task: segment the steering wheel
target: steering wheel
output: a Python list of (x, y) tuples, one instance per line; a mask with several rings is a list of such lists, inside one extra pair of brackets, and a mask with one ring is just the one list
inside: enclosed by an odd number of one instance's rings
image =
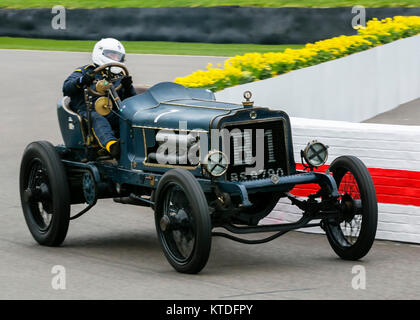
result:
[[(125, 65), (122, 64), (117, 62), (112, 62), (100, 66), (93, 70), (92, 74), (94, 76), (100, 72), (104, 70), (108, 70), (110, 72), (111, 67), (118, 67), (122, 69), (122, 75), (119, 75), (115, 78), (111, 80), (108, 80), (108, 82), (113, 83), (125, 76), (128, 76), (129, 74), (128, 70)], [(88, 86), (88, 91), (92, 94), (98, 96), (102, 96), (104, 95), (100, 93)], [(121, 89), (122, 85), (121, 83), (119, 86), (114, 89), (117, 90)], [(97, 83), (97, 80), (96, 82), (93, 83)]]

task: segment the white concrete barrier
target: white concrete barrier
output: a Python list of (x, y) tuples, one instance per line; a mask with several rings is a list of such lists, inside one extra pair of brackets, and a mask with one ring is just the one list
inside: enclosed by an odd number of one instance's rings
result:
[[(407, 126), (344, 122), (296, 118), (291, 118), (295, 160), (300, 163), (300, 150), (304, 148), (308, 141), (315, 139), (329, 145), (329, 157), (327, 164), (331, 163), (336, 157), (343, 155), (353, 155), (359, 157), (368, 167), (372, 175), (377, 193), (379, 205), (379, 219), (377, 237), (379, 239), (393, 240), (420, 243), (420, 126)], [(262, 223), (272, 223), (296, 221), (301, 215), (300, 211), (286, 199), (282, 199), (271, 214)], [(322, 232), (320, 228), (311, 228), (302, 231)]]
[(345, 57), (310, 67), (298, 70), (272, 78), (245, 84), (225, 89), (216, 93), (216, 99), (222, 101), (236, 102), (243, 99), (243, 91), (250, 90), (253, 94), (253, 99), (256, 105), (269, 107), (286, 111), (290, 116), (330, 120), (338, 120), (356, 122), (360, 122), (379, 114), (390, 110), (402, 104), (420, 97), (420, 35), (417, 35)]

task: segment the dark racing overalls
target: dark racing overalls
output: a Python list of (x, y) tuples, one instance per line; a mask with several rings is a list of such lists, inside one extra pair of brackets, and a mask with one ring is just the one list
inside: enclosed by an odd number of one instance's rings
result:
[[(80, 79), (88, 72), (92, 72), (95, 68), (95, 65), (86, 65), (75, 70), (65, 81), (63, 85), (63, 96), (69, 96), (71, 100), (70, 105), (71, 109), (79, 114), (84, 118), (87, 119), (87, 107), (85, 103), (83, 87), (80, 83)], [(109, 142), (117, 140), (113, 128), (118, 129), (119, 118), (112, 112), (105, 117), (100, 115), (93, 110), (91, 114), (92, 128), (93, 133), (99, 144), (103, 148), (105, 148)], [(128, 88), (121, 88), (117, 92), (121, 100), (123, 100), (136, 94), (134, 87), (132, 85)], [(94, 78), (99, 80), (104, 78), (99, 72)], [(93, 104), (98, 97), (93, 96), (92, 98)], [(117, 87), (120, 83), (119, 80), (113, 84)], [(95, 89), (95, 85), (92, 83), (92, 89)]]

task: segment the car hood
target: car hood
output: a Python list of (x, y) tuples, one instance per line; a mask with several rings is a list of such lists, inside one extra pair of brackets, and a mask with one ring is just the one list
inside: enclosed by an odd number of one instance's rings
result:
[(129, 120), (132, 126), (137, 127), (169, 128), (173, 129), (178, 128), (191, 130), (195, 129), (208, 131), (211, 121), (219, 116), (231, 114), (233, 110), (243, 109), (243, 105), (215, 101), (214, 95), (210, 90), (202, 89), (192, 89), (170, 82), (163, 82), (152, 87), (146, 92), (124, 100), (122, 103), (121, 112), (122, 117)]

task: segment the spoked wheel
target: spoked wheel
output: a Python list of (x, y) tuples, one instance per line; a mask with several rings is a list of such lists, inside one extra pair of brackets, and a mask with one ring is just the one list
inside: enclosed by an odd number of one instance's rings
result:
[(70, 200), (69, 189), (65, 169), (58, 154), (53, 146), (49, 142), (43, 141), (31, 143), (25, 150), (21, 163), (20, 174), (20, 192), (22, 208), (26, 222), (31, 233), (35, 240), (42, 245), (53, 246), (59, 246), (64, 240), (68, 230), (70, 211)]
[(376, 194), (372, 179), (366, 167), (361, 160), (352, 156), (343, 156), (334, 160), (330, 167), (330, 172), (332, 172), (338, 188), (341, 216), (339, 220), (325, 220), (325, 230), (330, 244), (337, 255), (346, 260), (358, 260), (367, 254), (371, 247), (374, 241), (376, 233), (378, 212)]
[(210, 253), (211, 245), (211, 222), (206, 199), (201, 187), (195, 178), (190, 172), (180, 169), (173, 169), (164, 174), (158, 186), (156, 198), (157, 200), (155, 207), (155, 220), (158, 237), (165, 255), (170, 264), (178, 271), (184, 273), (198, 273), (203, 269), (207, 262)]

